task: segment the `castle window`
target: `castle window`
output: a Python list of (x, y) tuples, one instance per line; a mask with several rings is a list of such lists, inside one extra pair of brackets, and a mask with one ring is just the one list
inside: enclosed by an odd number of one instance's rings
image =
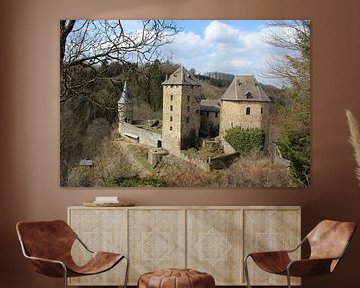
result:
[(246, 98), (248, 99), (252, 99), (253, 97), (252, 98), (252, 93), (249, 91), (248, 90), (245, 94)]
[(261, 114), (263, 114), (263, 108), (261, 108)]
[(186, 119), (186, 123), (189, 123), (189, 119), (191, 118), (187, 117)]
[(187, 106), (187, 112), (190, 112), (190, 108), (191, 107)]
[(171, 93), (170, 98), (171, 102), (173, 99), (173, 95)]
[(209, 111), (206, 111), (206, 116), (209, 117)]
[(250, 115), (250, 107), (247, 107), (246, 110), (246, 115)]
[(170, 126), (170, 131), (172, 131), (172, 126)]
[(170, 111), (173, 111), (173, 107), (174, 106), (170, 105)]
[(218, 116), (218, 112), (215, 112), (215, 118), (219, 117)]
[(190, 96), (188, 94), (187, 99), (188, 103), (190, 100)]
[(173, 120), (173, 117), (171, 115), (170, 117), (170, 122), (174, 121)]

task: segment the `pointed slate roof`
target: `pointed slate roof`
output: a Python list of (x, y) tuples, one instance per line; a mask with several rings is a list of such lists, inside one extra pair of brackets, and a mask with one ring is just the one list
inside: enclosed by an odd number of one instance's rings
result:
[(125, 104), (132, 103), (131, 97), (129, 92), (128, 89), (127, 85), (127, 81), (125, 81), (122, 93), (118, 102), (118, 104)]
[(198, 80), (194, 75), (181, 65), (180, 66), (174, 73), (170, 75), (168, 79), (163, 82), (162, 85), (193, 85), (200, 86), (200, 84)]
[(223, 95), (221, 100), (226, 101), (239, 101), (260, 102), (271, 102), (270, 98), (266, 94), (262, 88), (257, 82), (255, 76), (251, 75), (242, 75), (240, 76), (235, 76), (232, 82)]

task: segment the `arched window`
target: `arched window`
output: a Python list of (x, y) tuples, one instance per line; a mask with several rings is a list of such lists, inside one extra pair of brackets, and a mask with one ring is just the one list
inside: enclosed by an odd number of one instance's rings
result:
[(171, 115), (170, 117), (170, 122), (174, 121), (173, 120), (173, 117)]
[(250, 107), (247, 107), (246, 110), (246, 115), (250, 115)]
[(170, 105), (170, 111), (173, 111), (173, 107), (174, 106)]

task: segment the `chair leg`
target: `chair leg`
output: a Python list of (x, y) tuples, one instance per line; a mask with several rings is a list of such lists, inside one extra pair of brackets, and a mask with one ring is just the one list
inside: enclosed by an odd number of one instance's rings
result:
[(288, 288), (291, 288), (291, 280), (289, 272), (289, 269), (287, 269), (287, 280)]
[(64, 271), (63, 275), (64, 281), (64, 287), (67, 288), (68, 287), (67, 282), (67, 269), (65, 265), (63, 263), (62, 266)]
[(126, 270), (125, 275), (124, 284), (123, 288), (127, 288), (128, 277), (129, 271), (129, 267), (130, 261), (128, 257), (126, 256), (123, 257), (126, 259)]
[(249, 277), (247, 262), (247, 260), (250, 255), (247, 255), (244, 259), (244, 271), (247, 287), (247, 288), (251, 288)]

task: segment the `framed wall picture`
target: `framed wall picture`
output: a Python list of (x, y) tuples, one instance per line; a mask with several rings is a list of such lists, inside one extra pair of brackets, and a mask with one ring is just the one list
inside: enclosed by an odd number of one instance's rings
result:
[(310, 185), (310, 20), (68, 20), (60, 20), (60, 27), (60, 184), (65, 187), (88, 186), (127, 187), (305, 187)]

